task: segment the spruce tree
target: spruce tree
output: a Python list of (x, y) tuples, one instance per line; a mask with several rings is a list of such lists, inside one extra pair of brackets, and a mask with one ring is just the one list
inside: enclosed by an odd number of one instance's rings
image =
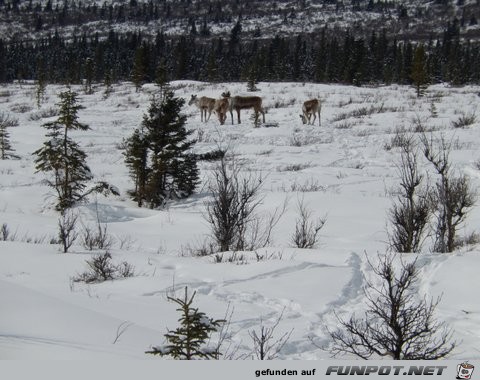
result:
[(88, 94), (93, 94), (92, 84), (94, 76), (94, 63), (93, 59), (89, 58), (87, 58), (85, 62), (85, 93)]
[(420, 97), (425, 89), (425, 88), (428, 83), (428, 76), (426, 68), (426, 55), (425, 50), (423, 44), (416, 47), (413, 58), (411, 73), (411, 77), (417, 93), (417, 97)]
[(174, 302), (180, 306), (176, 309), (182, 314), (179, 320), (181, 326), (174, 330), (170, 330), (164, 335), (168, 343), (164, 346), (158, 347), (153, 347), (152, 350), (145, 352), (153, 355), (168, 356), (178, 360), (213, 359), (218, 359), (221, 354), (218, 347), (208, 347), (207, 344), (212, 333), (218, 329), (225, 320), (217, 320), (207, 317), (205, 313), (201, 312), (192, 306), (196, 291), (189, 299), (186, 287), (184, 298), (176, 298), (168, 297), (169, 300)]
[(146, 76), (147, 69), (146, 56), (146, 49), (144, 44), (136, 49), (134, 59), (132, 73), (132, 81), (134, 84), (137, 92), (139, 91), (145, 80)]
[(144, 117), (140, 129), (135, 131), (133, 135), (126, 141), (125, 154), (125, 161), (131, 172), (131, 176), (134, 180), (135, 188), (131, 193), (140, 207), (146, 201), (152, 209), (161, 206), (169, 199), (188, 197), (193, 193), (198, 182), (198, 170), (195, 156), (190, 151), (195, 141), (188, 139), (192, 132), (185, 129), (186, 116), (179, 114), (184, 103), (183, 99), (174, 97), (174, 93), (167, 89), (164, 93), (161, 100), (157, 98), (153, 98), (147, 113)]
[(18, 124), (18, 120), (11, 118), (8, 114), (0, 113), (0, 159), (3, 160), (15, 158), (20, 158), (14, 154), (14, 150), (11, 145), (10, 140), (10, 135), (7, 129), (8, 127), (17, 126)]
[(59, 94), (60, 117), (55, 121), (43, 124), (48, 131), (47, 135), (48, 139), (40, 149), (36, 150), (33, 154), (37, 156), (35, 162), (37, 172), (51, 172), (53, 177), (46, 180), (47, 185), (54, 188), (57, 194), (57, 201), (55, 208), (63, 214), (65, 210), (75, 205), (93, 191), (118, 194), (117, 190), (104, 182), (98, 182), (91, 190), (85, 191), (86, 183), (91, 180), (93, 176), (86, 162), (87, 155), (69, 135), (69, 131), (80, 130), (89, 130), (88, 125), (78, 122), (78, 111), (82, 108), (77, 102), (77, 93), (68, 90)]
[(129, 192), (132, 197), (132, 199), (136, 201), (139, 207), (142, 207), (144, 200), (147, 199), (146, 189), (146, 185), (149, 171), (148, 166), (148, 140), (145, 135), (144, 129), (140, 128), (135, 130), (133, 134), (125, 142), (125, 149), (124, 154), (125, 158), (125, 162), (130, 171), (130, 174), (134, 182), (134, 189)]
[(42, 59), (39, 59), (38, 63), (37, 64), (37, 79), (35, 85), (35, 94), (37, 106), (39, 109), (45, 99), (45, 94), (47, 85), (45, 75), (44, 65)]
[(157, 66), (155, 73), (155, 83), (160, 89), (160, 93), (162, 98), (165, 91), (169, 88), (168, 73), (168, 69), (166, 64), (165, 59), (161, 59), (161, 60)]

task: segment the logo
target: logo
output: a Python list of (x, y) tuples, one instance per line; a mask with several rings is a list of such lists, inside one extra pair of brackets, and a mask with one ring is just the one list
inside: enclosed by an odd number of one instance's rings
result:
[(474, 368), (474, 366), (473, 365), (466, 362), (462, 362), (464, 363), (457, 365), (457, 374), (456, 379), (467, 379), (467, 380), (471, 379)]

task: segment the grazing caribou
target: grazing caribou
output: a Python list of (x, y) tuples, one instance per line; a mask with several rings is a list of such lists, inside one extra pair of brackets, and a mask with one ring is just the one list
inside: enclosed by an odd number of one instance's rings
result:
[(221, 125), (223, 125), (224, 124), (227, 117), (227, 112), (229, 108), (229, 99), (225, 97), (216, 100), (214, 106), (214, 111), (217, 115), (219, 119)]
[[(210, 118), (212, 112), (214, 108), (215, 103), (215, 99), (203, 96), (197, 99), (197, 95), (192, 95), (190, 100), (188, 104), (189, 105), (195, 104), (200, 110), (201, 112), (201, 119), (202, 123), (203, 121), (207, 122)], [(208, 112), (208, 119), (207, 116), (207, 110)], [(204, 118), (204, 114), (205, 116), (205, 121)]]
[[(319, 125), (321, 125), (321, 120), (320, 116), (321, 108), (321, 104), (320, 100), (316, 99), (310, 99), (312, 100), (305, 101), (303, 104), (302, 110), (303, 114), (299, 115), (302, 120), (303, 124), (308, 124), (306, 123), (313, 125), (315, 122), (317, 116), (316, 115), (318, 112)], [(311, 123), (311, 118), (312, 114), (314, 118), (312, 122)]]
[(239, 124), (241, 123), (240, 116), (240, 109), (246, 109), (253, 108), (255, 113), (255, 125), (258, 120), (258, 114), (261, 113), (263, 117), (263, 123), (265, 123), (265, 112), (262, 106), (262, 99), (257, 96), (238, 96), (230, 97), (230, 91), (222, 94), (223, 97), (229, 99), (229, 110), (231, 115), (232, 123), (234, 125), (233, 118), (233, 110), (235, 109), (237, 113), (238, 123)]

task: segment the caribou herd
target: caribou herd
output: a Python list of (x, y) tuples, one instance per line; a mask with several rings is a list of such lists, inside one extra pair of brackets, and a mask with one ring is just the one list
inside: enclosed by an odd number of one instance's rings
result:
[[(238, 124), (241, 124), (240, 113), (241, 109), (253, 109), (255, 113), (255, 124), (257, 124), (259, 115), (261, 112), (264, 124), (265, 122), (265, 111), (262, 105), (262, 98), (258, 96), (231, 96), (229, 91), (221, 94), (221, 99), (216, 99), (204, 96), (200, 97), (196, 95), (192, 95), (188, 105), (194, 104), (198, 107), (201, 113), (201, 121), (206, 122), (210, 119), (212, 112), (217, 114), (220, 124), (224, 124), (227, 117), (227, 112), (230, 112), (232, 124), (234, 124), (233, 110), (237, 113)], [(321, 120), (320, 116), (321, 110), (321, 104), (320, 100), (315, 98), (304, 102), (302, 108), (301, 121), (305, 124), (313, 125), (318, 116), (318, 122), (321, 126)]]

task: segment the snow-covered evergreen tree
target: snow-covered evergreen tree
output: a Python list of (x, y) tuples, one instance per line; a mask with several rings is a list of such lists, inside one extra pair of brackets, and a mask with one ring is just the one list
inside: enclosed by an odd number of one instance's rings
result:
[(18, 156), (14, 154), (14, 150), (10, 142), (10, 135), (7, 129), (9, 127), (17, 126), (19, 122), (15, 119), (11, 118), (8, 114), (0, 113), (0, 159), (4, 160), (7, 159), (18, 158)]
[(66, 209), (70, 208), (93, 192), (106, 192), (118, 194), (117, 190), (104, 182), (100, 182), (86, 192), (85, 190), (87, 182), (91, 180), (93, 176), (86, 162), (87, 155), (69, 135), (69, 132), (76, 130), (89, 130), (88, 125), (78, 122), (78, 111), (82, 108), (78, 103), (76, 93), (68, 90), (59, 94), (60, 100), (60, 117), (55, 121), (43, 124), (48, 131), (47, 135), (48, 139), (40, 149), (36, 150), (33, 154), (37, 156), (35, 160), (37, 172), (50, 172), (54, 175), (46, 180), (47, 184), (56, 190), (57, 198), (56, 209), (63, 213)]
[(135, 183), (135, 189), (132, 193), (133, 199), (137, 201), (140, 207), (146, 201), (153, 208), (162, 206), (167, 199), (182, 198), (192, 195), (198, 182), (198, 171), (196, 158), (190, 151), (195, 141), (188, 139), (192, 132), (185, 129), (186, 116), (180, 114), (184, 99), (174, 97), (174, 93), (166, 88), (161, 99), (153, 98), (147, 113), (144, 117), (140, 130), (136, 130), (132, 136), (126, 140), (125, 161), (130, 170)]
[(180, 306), (176, 309), (182, 314), (179, 319), (180, 325), (177, 329), (169, 331), (164, 335), (168, 343), (163, 346), (156, 346), (146, 353), (163, 356), (168, 356), (178, 360), (213, 359), (218, 359), (221, 354), (218, 347), (208, 347), (208, 342), (212, 333), (218, 329), (225, 320), (215, 320), (207, 316), (196, 308), (192, 307), (193, 302), (196, 292), (189, 298), (186, 287), (184, 298), (173, 298), (169, 297), (167, 298)]

